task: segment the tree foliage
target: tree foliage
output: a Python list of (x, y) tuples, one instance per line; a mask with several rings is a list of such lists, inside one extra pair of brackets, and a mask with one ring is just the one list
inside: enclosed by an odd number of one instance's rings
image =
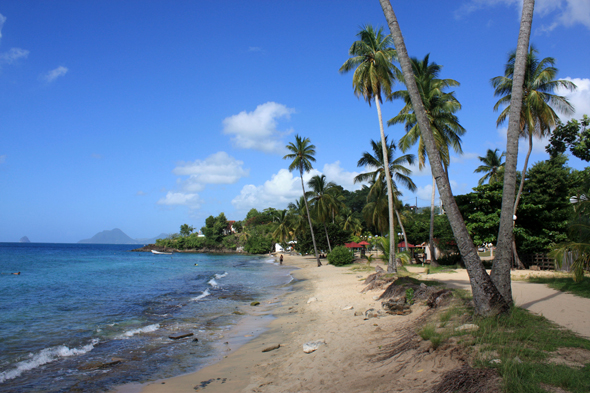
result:
[(590, 162), (590, 118), (586, 114), (580, 121), (573, 119), (564, 124), (558, 121), (556, 128), (552, 131), (549, 143), (545, 148), (552, 158), (564, 153), (569, 149), (574, 156), (586, 162)]

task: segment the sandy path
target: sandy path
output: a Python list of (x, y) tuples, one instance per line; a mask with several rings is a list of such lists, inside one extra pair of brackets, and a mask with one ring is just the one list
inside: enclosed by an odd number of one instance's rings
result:
[[(590, 299), (580, 297), (549, 288), (547, 285), (513, 280), (512, 285), (513, 297), (517, 305), (530, 311), (543, 316), (552, 321), (585, 337), (590, 339)], [(443, 273), (427, 275), (422, 274), (420, 279), (428, 279), (443, 282), (451, 287), (471, 290), (468, 275), (465, 269), (458, 269), (456, 273)], [(520, 278), (524, 275), (532, 274), (528, 271), (515, 271), (512, 278)], [(414, 272), (421, 273), (425, 269), (409, 267)]]

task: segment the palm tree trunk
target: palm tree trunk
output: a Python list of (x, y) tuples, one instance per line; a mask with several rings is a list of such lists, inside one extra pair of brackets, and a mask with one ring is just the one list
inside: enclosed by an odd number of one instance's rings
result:
[(507, 142), (505, 168), (501, 213), (496, 253), (491, 274), (492, 280), (506, 301), (512, 304), (512, 297), (510, 271), (512, 258), (513, 221), (516, 179), (516, 170), (518, 151), (518, 142), (520, 134), (520, 115), (523, 102), (523, 89), (527, 56), (534, 8), (534, 0), (524, 0), (523, 5), (520, 29), (515, 60), (509, 117), (509, 125), (507, 133)]
[(305, 191), (303, 178), (303, 174), (302, 170), (300, 170), (300, 174), (304, 198), (307, 214), (307, 216), (310, 228), (314, 250), (317, 262), (318, 267), (322, 266), (321, 262), (320, 261), (316, 243), (313, 228), (309, 211), (309, 209)]
[[(514, 206), (513, 213), (513, 229), (516, 222), (516, 215), (519, 203), (522, 193), (524, 185), (526, 173), (528, 165), (529, 158), (531, 154), (533, 146), (533, 137), (532, 133), (529, 133), (529, 146), (527, 154), (525, 159), (524, 166), (522, 172), (521, 180), (519, 188)], [(515, 235), (513, 230), (513, 237), (512, 244), (514, 260), (516, 266), (520, 269), (525, 269), (524, 265), (518, 256), (515, 239)]]
[(393, 192), (390, 173), (389, 170), (389, 160), (387, 152), (387, 144), (385, 138), (381, 111), (379, 97), (375, 97), (375, 101), (378, 113), (379, 123), (380, 129), (384, 163), (385, 175), (388, 193), (388, 202), (389, 224), (390, 248), (388, 267), (387, 271), (391, 273), (397, 273), (397, 267), (395, 261), (395, 238), (394, 227), (393, 206), (394, 208), (393, 199)]
[(405, 244), (407, 249), (409, 249), (409, 245), (406, 234), (405, 229), (401, 220), (400, 214), (399, 213), (397, 209), (395, 209), (395, 211), (398, 221), (399, 224), (403, 234)]
[(431, 167), (439, 190), (439, 194), (444, 204), (457, 244), (466, 266), (470, 279), (476, 313), (480, 315), (492, 315), (508, 310), (508, 305), (488, 275), (467, 230), (461, 214), (454, 199), (434, 138), (414, 77), (411, 63), (398, 22), (389, 0), (380, 0), (396, 49), (411, 100), (425, 144)]
[(439, 266), (436, 259), (436, 247), (434, 241), (434, 215), (435, 191), (436, 183), (433, 175), (432, 193), (431, 198), (431, 209), (430, 220), (429, 241), (429, 245), (431, 260), (430, 264), (433, 268)]
[(324, 227), (326, 236), (329, 249), (330, 253), (332, 251), (330, 241), (328, 234), (327, 227), (324, 221)]

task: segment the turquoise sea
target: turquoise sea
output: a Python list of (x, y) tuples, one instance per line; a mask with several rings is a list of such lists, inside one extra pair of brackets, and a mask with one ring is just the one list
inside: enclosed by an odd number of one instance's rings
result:
[[(238, 312), (255, 300), (271, 299), (288, 289), (291, 268), (277, 265), (269, 256), (194, 254), (155, 255), (141, 252), (130, 252), (136, 245), (48, 244), (32, 243), (0, 243), (0, 383), (0, 392), (89, 392), (106, 391), (114, 386), (129, 383), (140, 383), (190, 372), (202, 366), (218, 355), (216, 348), (223, 335), (244, 317)], [(193, 338), (172, 341), (168, 336), (181, 331), (194, 332)], [(122, 359), (120, 363), (109, 365), (114, 358)]]

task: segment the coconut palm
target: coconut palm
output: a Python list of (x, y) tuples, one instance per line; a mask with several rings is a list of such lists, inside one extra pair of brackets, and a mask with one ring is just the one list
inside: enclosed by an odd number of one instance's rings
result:
[(479, 160), (483, 163), (479, 167), (474, 170), (474, 173), (484, 173), (485, 175), (478, 181), (478, 185), (483, 185), (487, 180), (490, 184), (496, 181), (500, 180), (504, 165), (502, 159), (506, 153), (498, 154), (499, 149), (492, 150), (488, 149), (485, 156), (479, 156)]
[[(296, 134), (295, 139), (295, 143), (291, 142), (285, 146), (286, 148), (293, 153), (289, 153), (282, 158), (292, 160), (292, 162), (289, 167), (289, 171), (299, 170), (301, 182), (304, 197), (306, 194), (304, 185), (303, 176), (304, 172), (309, 172), (313, 167), (311, 163), (315, 161), (315, 146), (311, 144), (309, 138), (303, 138)], [(311, 220), (309, 213), (309, 208), (306, 197), (304, 198), (307, 216), (312, 238), (316, 258), (318, 267), (322, 265), (320, 261)]]
[[(371, 25), (366, 25), (357, 35), (360, 39), (353, 43), (349, 51), (350, 58), (343, 64), (339, 71), (342, 73), (346, 73), (354, 69), (353, 80), (353, 87), (356, 97), (363, 97), (370, 106), (373, 100), (377, 108), (383, 152), (384, 162), (390, 162), (387, 158), (386, 145), (380, 103), (382, 103), (382, 92), (387, 97), (391, 90), (397, 68), (391, 62), (396, 59), (396, 52), (392, 45), (391, 35), (385, 35), (382, 28), (376, 31)], [(388, 272), (396, 272), (394, 243), (393, 214), (393, 191), (388, 166), (385, 167), (388, 196), (389, 231), (391, 239), (388, 266)]]
[(337, 212), (339, 208), (338, 201), (330, 191), (336, 187), (335, 183), (326, 181), (326, 176), (322, 174), (321, 176), (317, 175), (311, 178), (307, 185), (312, 189), (306, 193), (306, 197), (312, 201), (312, 211), (317, 219), (322, 223), (324, 227), (329, 250), (332, 251), (329, 237), (327, 229), (326, 222), (330, 217), (333, 212)]
[[(407, 238), (405, 234), (405, 230), (399, 214), (399, 207), (401, 204), (398, 198), (401, 194), (398, 189), (396, 181), (402, 184), (411, 191), (414, 192), (417, 187), (409, 176), (413, 172), (403, 164), (414, 165), (415, 156), (411, 154), (407, 154), (394, 159), (394, 151), (397, 149), (393, 140), (387, 145), (387, 135), (385, 139), (387, 155), (389, 162), (389, 174), (393, 177), (392, 183), (394, 202), (394, 210), (403, 233), (404, 233), (404, 239), (407, 243)], [(371, 140), (373, 154), (365, 151), (356, 166), (363, 166), (374, 170), (372, 171), (360, 174), (355, 177), (354, 182), (372, 181), (374, 186), (382, 186), (384, 183), (385, 170), (384, 172), (384, 162), (382, 143)]]
[[(461, 105), (455, 97), (453, 92), (445, 92), (444, 90), (450, 87), (459, 86), (459, 82), (452, 79), (438, 79), (442, 66), (430, 61), (427, 54), (422, 61), (412, 57), (411, 62), (415, 79), (428, 119), (446, 176), (447, 169), (450, 163), (449, 147), (452, 147), (455, 152), (462, 153), (460, 136), (465, 133), (465, 129), (460, 125), (457, 117), (454, 113), (461, 109)], [(400, 99), (404, 101), (405, 105), (400, 111), (398, 115), (388, 121), (388, 125), (404, 123), (406, 134), (400, 140), (399, 144), (402, 151), (406, 151), (417, 143), (418, 147), (418, 161), (420, 170), (424, 167), (426, 160), (426, 147), (411, 99), (410, 95), (407, 90), (399, 90), (391, 94), (392, 99)], [(434, 231), (434, 205), (436, 184), (434, 174), (433, 179), (431, 199), (431, 216), (429, 241), (430, 245), (431, 265), (436, 266), (433, 235)], [(400, 75), (401, 82), (406, 84), (405, 79)]]
[(275, 218), (274, 222), (278, 223), (278, 227), (276, 229), (272, 234), (273, 239), (277, 240), (278, 242), (283, 243), (291, 238), (293, 230), (292, 228), (291, 215), (289, 214), (289, 210), (277, 210), (275, 214)]
[[(431, 169), (437, 181), (440, 195), (446, 209), (446, 213), (452, 228), (458, 247), (467, 269), (470, 279), (476, 313), (482, 315), (493, 315), (508, 310), (508, 304), (496, 287), (487, 273), (468, 232), (452, 193), (449, 180), (445, 170), (425, 108), (413, 74), (412, 66), (398, 21), (389, 0), (379, 0), (398, 52), (399, 59), (405, 79), (407, 79), (407, 88), (416, 113), (418, 123), (423, 131), (424, 144), (430, 160)], [(534, 4), (534, 0), (524, 0), (523, 9), (523, 17), (521, 23), (521, 32), (519, 36), (519, 48), (524, 40), (528, 47)], [(518, 64), (521, 56), (520, 52), (516, 63)], [(517, 65), (518, 74), (521, 66)], [(515, 91), (518, 96), (518, 89), (516, 87)]]
[[(516, 215), (524, 184), (529, 158), (532, 151), (534, 138), (542, 138), (548, 136), (559, 120), (558, 116), (553, 108), (564, 114), (572, 114), (575, 110), (565, 97), (553, 94), (554, 90), (560, 87), (573, 91), (576, 87), (575, 83), (565, 80), (554, 80), (558, 71), (554, 66), (556, 60), (550, 57), (539, 60), (537, 56), (538, 52), (531, 44), (526, 59), (522, 103), (519, 128), (521, 138), (528, 138), (528, 151), (524, 162), (520, 184), (514, 205), (512, 216)], [(494, 112), (502, 106), (507, 105), (497, 118), (497, 127), (505, 122), (510, 112), (510, 103), (512, 96), (512, 87), (513, 83), (516, 52), (511, 52), (506, 64), (504, 76), (499, 76), (491, 79), (492, 85), (495, 89), (494, 95), (500, 98), (494, 106)], [(513, 254), (516, 264), (520, 267), (524, 267), (518, 257), (515, 240), (513, 235), (512, 244)]]
[[(535, 137), (540, 139), (549, 135), (559, 120), (554, 108), (566, 115), (574, 113), (574, 108), (565, 97), (553, 94), (555, 90), (561, 87), (572, 91), (576, 89), (576, 85), (568, 80), (555, 80), (558, 70), (554, 67), (555, 59), (550, 57), (539, 60), (537, 56), (538, 52), (532, 44), (527, 54), (524, 81), (524, 91), (520, 116), (520, 137), (528, 139), (529, 147), (523, 167), (521, 181), (514, 208), (513, 214), (515, 215), (522, 192), (529, 158), (533, 147), (533, 141)], [(510, 104), (513, 81), (516, 52), (511, 52), (506, 64), (504, 76), (499, 76), (491, 79), (492, 85), (495, 89), (494, 96), (501, 97), (494, 106), (494, 112), (502, 106), (507, 105), (497, 118), (497, 126), (502, 125), (508, 117), (510, 110)]]
[(342, 225), (342, 229), (351, 231), (353, 235), (359, 236), (362, 232), (362, 225), (359, 219), (354, 216), (352, 210), (348, 208), (344, 208), (341, 212)]

